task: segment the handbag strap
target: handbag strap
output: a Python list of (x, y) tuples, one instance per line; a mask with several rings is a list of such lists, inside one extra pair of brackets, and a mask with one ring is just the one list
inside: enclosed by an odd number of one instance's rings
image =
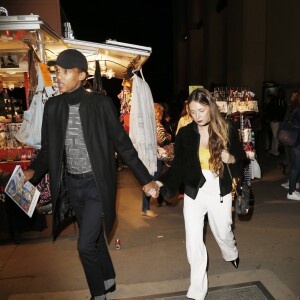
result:
[(229, 174), (231, 178), (232, 181), (233, 179), (232, 174), (230, 168), (228, 164), (226, 164)]
[(226, 164), (228, 171), (232, 181), (232, 189), (233, 187), (232, 192), (233, 197), (234, 199), (234, 194), (238, 195), (237, 196), (241, 194), (238, 191), (238, 187), (241, 182), (241, 180), (237, 180), (232, 177), (232, 175), (229, 165), (230, 164)]

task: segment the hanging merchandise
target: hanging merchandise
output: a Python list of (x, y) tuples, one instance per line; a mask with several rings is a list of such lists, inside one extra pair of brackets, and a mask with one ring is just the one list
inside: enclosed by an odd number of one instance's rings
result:
[(253, 158), (251, 161), (251, 173), (252, 171), (251, 179), (257, 178), (261, 178), (261, 170), (260, 166), (257, 161), (256, 158)]
[(255, 94), (251, 91), (242, 87), (230, 88), (232, 87), (215, 87), (213, 93), (220, 111), (226, 118), (234, 123), (238, 123), (244, 148), (249, 159), (253, 159), (255, 156), (254, 138), (250, 119), (258, 113), (258, 101), (254, 99)]
[(26, 98), (26, 107), (28, 108), (30, 105), (32, 101), (34, 95), (37, 88), (38, 82), (38, 75), (36, 66), (40, 61), (40, 60), (32, 46), (30, 44), (30, 47), (28, 51), (28, 66), (29, 64), (28, 71), (28, 82)]
[[(41, 149), (41, 131), (44, 108), (45, 102), (49, 97), (53, 95), (55, 91), (52, 86), (49, 86), (49, 80), (51, 81), (50, 71), (48, 77), (42, 75), (45, 74), (47, 69), (47, 65), (40, 63), (37, 64), (38, 85), (30, 105), (28, 110), (24, 112), (24, 119), (21, 126), (16, 135), (16, 139), (20, 142), (26, 145), (34, 147), (36, 149)], [(47, 85), (46, 87), (45, 82)]]
[(97, 92), (101, 94), (106, 95), (106, 91), (103, 88), (101, 76), (101, 71), (99, 61), (97, 61), (99, 60), (95, 61), (96, 69), (95, 67), (95, 72), (93, 80), (93, 91)]
[(150, 88), (148, 84), (144, 79), (141, 68), (140, 72), (142, 76), (142, 79), (135, 74), (133, 75), (132, 98), (131, 102), (130, 119), (130, 126), (129, 135), (131, 139), (133, 144), (136, 149), (141, 160), (147, 168), (150, 174), (153, 175), (157, 170), (157, 149), (156, 130), (156, 126), (154, 108), (154, 103), (152, 95)]
[[(44, 104), (49, 97), (54, 96), (58, 93), (57, 86), (54, 86), (53, 81), (53, 77), (48, 70), (47, 65), (40, 62), (33, 63), (37, 70), (35, 77), (36, 77), (37, 87), (35, 84), (35, 91), (28, 110), (24, 112), (24, 120), (19, 130), (16, 135), (17, 139), (24, 144), (29, 145), (35, 148), (31, 159), (35, 159), (41, 147), (41, 131), (44, 108)], [(39, 190), (40, 194), (36, 208), (36, 211), (40, 214), (52, 214), (52, 200), (50, 191), (49, 176), (47, 172), (37, 185), (37, 189)]]
[(124, 79), (122, 83), (123, 88), (119, 94), (118, 93), (118, 97), (120, 101), (120, 118), (119, 116), (120, 121), (124, 128), (127, 133), (129, 133), (130, 123), (130, 116), (131, 102), (132, 82), (132, 81)]
[(213, 94), (216, 100), (217, 105), (218, 105), (221, 112), (227, 115), (248, 114), (258, 113), (258, 102), (254, 98), (254, 93), (248, 90), (241, 87), (237, 87), (236, 89), (232, 88), (222, 87), (215, 87)]

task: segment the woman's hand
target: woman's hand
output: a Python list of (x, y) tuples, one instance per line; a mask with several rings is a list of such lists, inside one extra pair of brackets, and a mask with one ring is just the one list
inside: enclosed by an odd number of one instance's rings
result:
[(221, 155), (222, 162), (229, 164), (231, 164), (235, 163), (235, 159), (233, 155), (232, 155), (226, 150), (222, 150)]
[(149, 196), (150, 196), (156, 199), (157, 197), (158, 199), (160, 189), (156, 182), (152, 181), (147, 184), (143, 186), (143, 190), (146, 195)]
[(157, 180), (155, 181), (158, 186), (161, 187), (163, 186), (163, 183)]

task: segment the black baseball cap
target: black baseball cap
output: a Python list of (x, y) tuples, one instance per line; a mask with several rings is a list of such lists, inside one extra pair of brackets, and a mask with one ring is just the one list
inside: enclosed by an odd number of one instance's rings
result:
[(47, 64), (49, 66), (53, 66), (57, 65), (65, 69), (69, 69), (76, 68), (80, 69), (88, 73), (88, 65), (86, 57), (79, 51), (75, 49), (69, 49), (62, 51), (58, 56), (56, 60), (57, 61), (48, 61)]

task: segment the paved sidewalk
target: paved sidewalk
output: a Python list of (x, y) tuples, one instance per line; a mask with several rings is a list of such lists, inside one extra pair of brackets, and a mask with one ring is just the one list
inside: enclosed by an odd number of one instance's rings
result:
[[(254, 272), (250, 271), (234, 273), (228, 273), (221, 276), (217, 275), (213, 276), (209, 276), (209, 279), (211, 286), (221, 286), (242, 283), (246, 283), (256, 281), (261, 281), (268, 291), (273, 295), (275, 299), (289, 299), (294, 300), (298, 299), (285, 284), (280, 281), (274, 274), (266, 270), (259, 270)], [(142, 297), (149, 296), (149, 300), (154, 295), (169, 294), (186, 291), (186, 288), (189, 284), (188, 279), (183, 279), (179, 280), (169, 280), (158, 282), (143, 283), (123, 285), (123, 284), (118, 285), (117, 291), (107, 296), (108, 299), (134, 299), (136, 297)], [(9, 297), (9, 300), (42, 300), (46, 299), (57, 300), (77, 300), (88, 299), (90, 298), (88, 290), (80, 290), (76, 291), (66, 291), (47, 293), (37, 293), (13, 295)]]

